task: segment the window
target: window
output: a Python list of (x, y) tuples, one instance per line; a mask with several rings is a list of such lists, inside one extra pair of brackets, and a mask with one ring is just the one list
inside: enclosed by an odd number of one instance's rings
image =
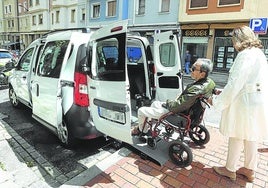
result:
[(9, 13), (8, 12), (8, 6), (5, 6), (5, 14)]
[(54, 13), (52, 13), (51, 16), (51, 23), (53, 26), (54, 22)]
[(5, 5), (5, 14), (11, 13), (12, 9), (11, 5), (7, 5), (6, 7)]
[(107, 6), (107, 16), (110, 17), (117, 15), (116, 14), (116, 1), (108, 1)]
[(38, 14), (39, 22), (37, 23), (42, 24), (43, 24), (43, 15), (41, 13), (39, 16)]
[(34, 14), (32, 17), (32, 25), (36, 25), (36, 16)]
[(218, 5), (221, 6), (235, 5), (239, 5), (240, 4), (240, 0), (218, 0)]
[(40, 4), (39, 0), (36, 0), (36, 5), (40, 5)]
[(67, 40), (63, 40), (65, 41), (56, 41), (50, 42), (46, 45), (40, 58), (40, 61), (38, 67), (38, 75), (40, 76), (56, 78), (59, 78), (61, 68), (65, 54), (69, 41)]
[(131, 63), (138, 63), (139, 61), (142, 57), (142, 52), (141, 47), (127, 47), (127, 54), (128, 62)]
[(166, 44), (161, 44), (159, 48), (160, 54), (160, 60), (161, 64), (165, 67), (171, 67), (175, 66), (175, 47), (173, 43), (164, 43)]
[(20, 59), (18, 66), (18, 70), (23, 71), (28, 71), (30, 67), (30, 64), (34, 48), (29, 49), (25, 54), (24, 52), (24, 54)]
[(97, 62), (96, 69), (96, 79), (110, 81), (121, 81), (125, 80), (125, 50), (118, 50), (121, 49), (125, 49), (125, 38), (124, 40), (125, 35), (123, 34), (116, 37), (103, 40), (98, 42), (96, 52), (97, 50), (97, 53), (95, 57)]
[(29, 0), (29, 6), (32, 7), (33, 5), (33, 0)]
[(71, 12), (71, 23), (74, 23), (75, 21), (75, 9), (72, 9)]
[(162, 0), (161, 4), (161, 8), (160, 12), (169, 12), (170, 6), (170, 0)]
[(206, 8), (208, 5), (208, 0), (190, 0), (190, 9), (193, 8)]
[(60, 11), (56, 11), (56, 23), (60, 23), (59, 22)]
[(92, 18), (96, 18), (100, 17), (100, 4), (93, 4), (92, 7)]
[(145, 14), (145, 0), (138, 0), (138, 15), (142, 15)]
[(81, 21), (85, 21), (85, 16), (86, 16), (84, 7), (82, 10), (81, 8), (81, 13), (82, 11), (81, 16)]

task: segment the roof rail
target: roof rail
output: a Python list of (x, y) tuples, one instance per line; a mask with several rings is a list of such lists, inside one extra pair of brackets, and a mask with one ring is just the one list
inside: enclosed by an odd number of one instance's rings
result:
[(90, 32), (90, 28), (84, 27), (82, 28), (73, 28), (59, 29), (52, 30), (42, 35), (42, 38), (44, 38), (51, 34), (64, 31), (81, 31), (83, 33), (88, 33)]

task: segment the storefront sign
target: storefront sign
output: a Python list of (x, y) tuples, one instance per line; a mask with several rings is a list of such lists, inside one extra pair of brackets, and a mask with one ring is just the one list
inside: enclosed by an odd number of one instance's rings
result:
[(184, 30), (182, 34), (183, 36), (192, 37), (201, 37), (208, 36), (209, 32), (207, 29), (197, 29), (195, 30)]

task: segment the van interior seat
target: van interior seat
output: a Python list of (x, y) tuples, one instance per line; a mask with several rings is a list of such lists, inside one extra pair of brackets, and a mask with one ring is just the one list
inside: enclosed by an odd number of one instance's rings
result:
[(133, 65), (128, 64), (128, 74), (130, 85), (130, 90), (131, 98), (135, 98), (135, 95), (138, 94), (142, 95), (144, 94), (146, 89), (145, 78), (144, 67), (143, 63), (140, 63)]

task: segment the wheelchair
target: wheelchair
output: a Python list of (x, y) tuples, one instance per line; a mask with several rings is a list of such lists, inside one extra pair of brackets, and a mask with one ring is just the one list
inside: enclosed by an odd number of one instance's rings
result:
[(150, 134), (146, 138), (140, 135), (140, 139), (147, 142), (147, 145), (153, 149), (157, 148), (157, 144), (161, 139), (166, 141), (171, 144), (169, 144), (169, 156), (171, 160), (175, 164), (180, 167), (186, 167), (191, 164), (193, 159), (193, 155), (191, 150), (188, 144), (189, 138), (187, 142), (184, 137), (189, 137), (196, 145), (201, 146), (209, 142), (210, 138), (210, 134), (206, 127), (201, 124), (202, 122), (204, 113), (207, 106), (210, 107), (206, 100), (204, 96), (199, 96), (189, 110), (181, 113), (177, 113), (169, 112), (165, 114), (158, 119), (152, 119), (146, 118), (144, 123), (144, 127), (147, 123), (149, 126), (149, 130)]

